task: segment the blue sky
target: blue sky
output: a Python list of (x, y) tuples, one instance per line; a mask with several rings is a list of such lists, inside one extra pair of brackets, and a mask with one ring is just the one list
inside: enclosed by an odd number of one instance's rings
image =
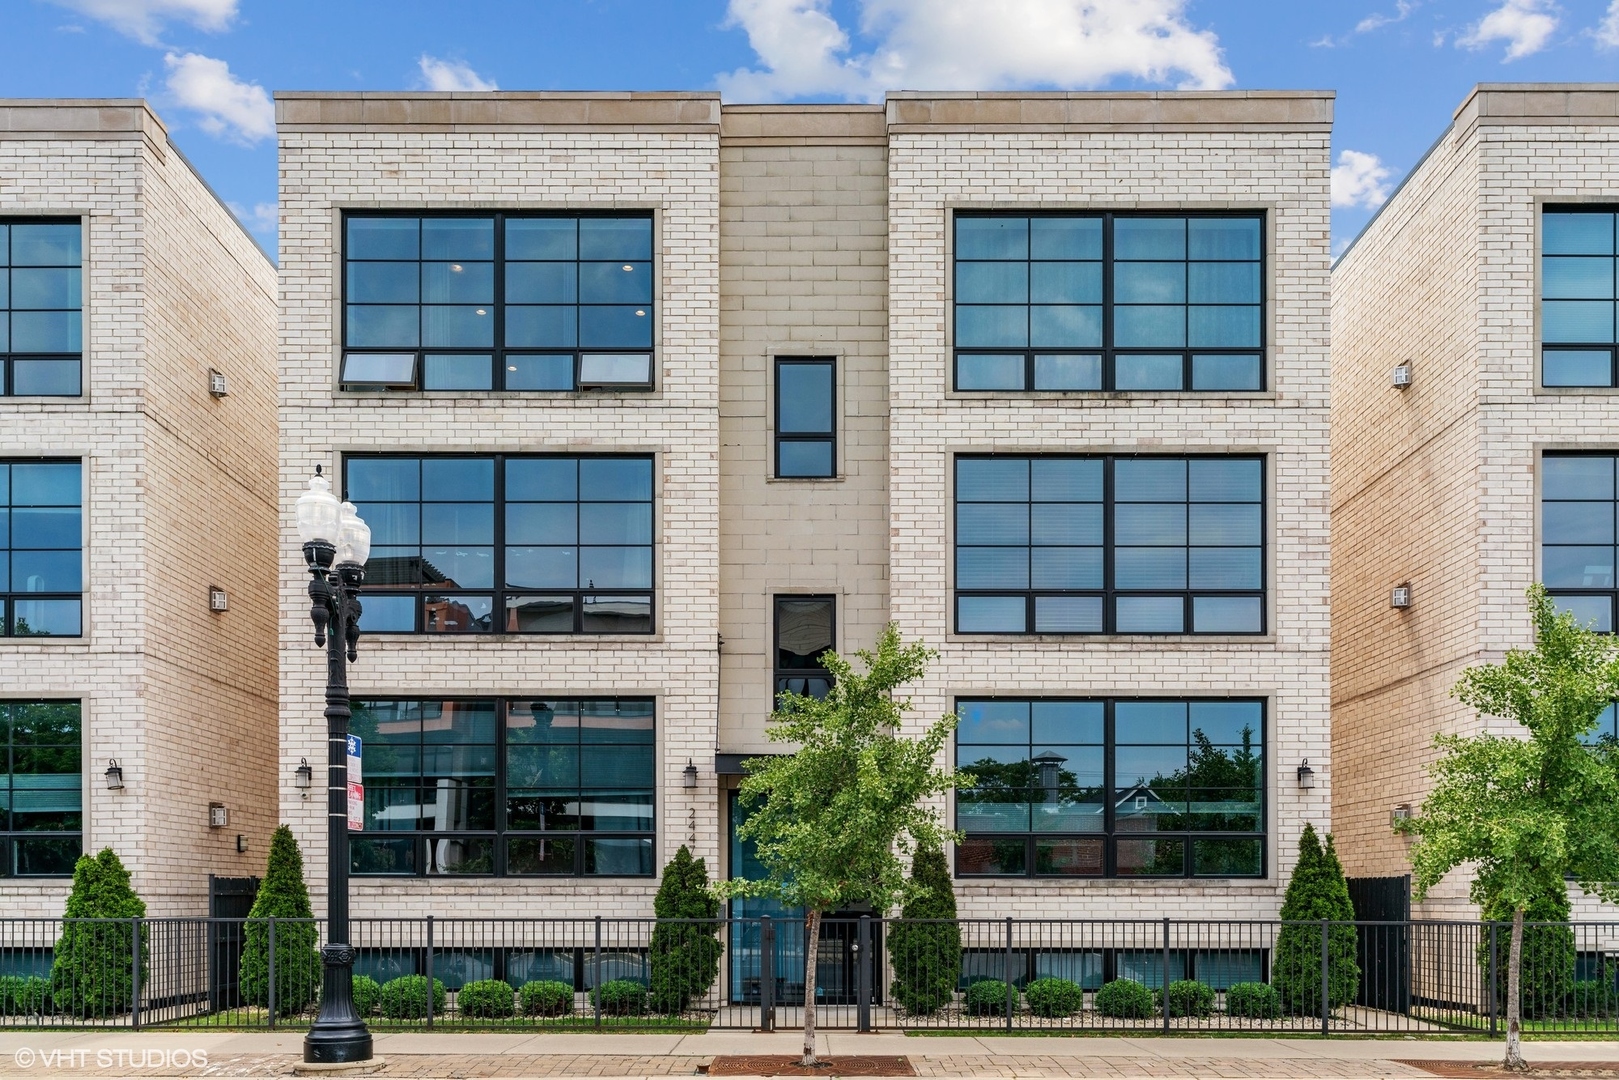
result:
[(1502, 81), (1599, 81), (1619, 79), (1619, 0), (455, 0), (0, 0), (0, 40), (11, 42), (0, 77), (2, 97), (148, 97), (185, 153), (272, 254), (275, 242), (276, 167), (270, 93), (278, 89), (720, 89), (727, 100), (879, 100), (884, 89), (1323, 88), (1339, 92), (1334, 143), (1334, 247), (1342, 247), (1435, 138), (1472, 83)]

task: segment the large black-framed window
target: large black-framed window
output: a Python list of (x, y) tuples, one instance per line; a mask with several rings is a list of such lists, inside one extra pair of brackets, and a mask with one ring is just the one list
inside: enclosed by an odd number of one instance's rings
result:
[(16, 396), (79, 396), (82, 391), (82, 226), (79, 219), (0, 217), (0, 394)]
[(822, 654), (835, 647), (836, 599), (832, 595), (776, 595), (773, 602), (774, 666), (774, 695), (790, 692), (819, 699), (828, 696), (833, 679), (822, 662)]
[(82, 789), (81, 706), (77, 701), (29, 700), (0, 701), (0, 845), (0, 876), (71, 876), (75, 862), (82, 851)]
[(960, 455), (955, 460), (955, 627), (957, 633), (1026, 633), (1257, 634), (1265, 632), (1264, 459), (1255, 455), (1150, 456)]
[(1545, 453), (1541, 463), (1541, 580), (1562, 610), (1571, 611), (1579, 621), (1603, 632), (1613, 632), (1618, 624), (1619, 592), (1615, 576), (1615, 555), (1619, 534), (1619, 490), (1615, 490), (1619, 467), (1619, 455), (1609, 453)]
[(81, 464), (78, 460), (26, 459), (0, 459), (0, 610), (0, 637), (77, 637), (82, 635), (83, 545)]
[(1619, 251), (1619, 213), (1614, 206), (1547, 206), (1542, 209), (1541, 297), (1542, 385), (1550, 387), (1619, 387), (1619, 275), (1615, 270)]
[(1073, 699), (975, 698), (958, 700), (957, 767), (974, 777), (974, 785), (956, 790), (956, 827), (965, 834), (957, 849), (956, 876), (1125, 877), (1262, 877), (1265, 872), (1265, 704), (1257, 699)]
[(350, 837), (351, 872), (364, 875), (441, 876), (651, 876), (655, 871), (655, 706), (652, 698), (541, 698), (369, 698), (355, 701), (351, 730), (362, 737), (365, 830)]
[(592, 634), (653, 632), (653, 457), (649, 455), (365, 455), (351, 455), (344, 460), (346, 492), (372, 530), (372, 549), (366, 572), (361, 629), (381, 633), (473, 633)]
[(344, 215), (344, 354), (340, 385), (349, 390), (568, 391), (594, 388), (649, 389), (653, 381), (654, 308), (652, 215), (648, 212), (351, 212)]
[(836, 361), (827, 357), (779, 357), (774, 360), (775, 476), (784, 479), (815, 479), (836, 477)]
[(1582, 741), (1591, 746), (1608, 745), (1619, 746), (1619, 706), (1610, 704), (1599, 716), (1593, 728), (1582, 736)]
[(1256, 391), (1264, 388), (1264, 216), (1263, 212), (1125, 213), (962, 211), (954, 216), (954, 389), (958, 391)]

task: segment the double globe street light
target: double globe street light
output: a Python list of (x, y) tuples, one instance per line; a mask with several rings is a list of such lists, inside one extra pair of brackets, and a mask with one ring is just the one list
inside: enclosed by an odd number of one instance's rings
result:
[(339, 501), (318, 465), (307, 490), (296, 502), (297, 527), (312, 579), (308, 587), (316, 646), (326, 645), (328, 663), (325, 714), (328, 732), (327, 944), (322, 948), (323, 980), (320, 1010), (304, 1042), (304, 1062), (330, 1064), (366, 1061), (372, 1058), (372, 1037), (351, 1000), (355, 950), (349, 942), (347, 762), (348, 725), (351, 714), (345, 664), (355, 661), (361, 606), (358, 597), (371, 544), (370, 530), (351, 503)]

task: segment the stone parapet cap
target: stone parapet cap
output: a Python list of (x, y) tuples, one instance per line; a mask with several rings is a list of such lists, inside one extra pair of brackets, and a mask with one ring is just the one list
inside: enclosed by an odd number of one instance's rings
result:
[(999, 92), (894, 92), (887, 95), (886, 110), (889, 132), (938, 132), (1101, 131), (1124, 132), (1215, 131), (1331, 131), (1335, 93), (1328, 91), (1168, 91), (1164, 92), (1063, 92), (1041, 93)]
[(96, 140), (145, 139), (160, 150), (167, 145), (166, 128), (143, 99), (0, 99), (0, 140)]
[(284, 92), (275, 93), (277, 127), (282, 131), (429, 131), (548, 130), (716, 132), (720, 124), (720, 98), (715, 92)]
[(887, 124), (884, 105), (838, 104), (788, 105), (748, 104), (723, 106), (721, 110), (721, 137), (726, 143), (744, 145), (796, 144), (803, 145), (834, 144), (881, 145), (887, 141)]
[(1454, 119), (1457, 130), (1465, 130), (1474, 124), (1535, 126), (1546, 125), (1619, 125), (1619, 83), (1482, 83), (1476, 85), (1456, 109)]

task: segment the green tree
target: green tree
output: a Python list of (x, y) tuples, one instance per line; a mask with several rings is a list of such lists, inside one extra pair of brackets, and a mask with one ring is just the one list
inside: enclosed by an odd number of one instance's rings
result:
[[(55, 945), (51, 975), (51, 997), (59, 1010), (76, 1017), (106, 1017), (129, 1010), (133, 1003), (135, 928), (131, 920), (145, 916), (145, 904), (131, 887), (129, 872), (110, 848), (104, 848), (96, 856), (82, 855), (75, 864), (73, 883), (65, 908), (62, 935)], [(143, 932), (139, 947), (143, 983), (147, 967), (149, 945)]]
[[(1560, 887), (1555, 892), (1535, 896), (1525, 908), (1525, 927), (1522, 947), (1520, 989), (1521, 1009), (1527, 1018), (1558, 1015), (1572, 990), (1576, 967), (1576, 946), (1573, 928), (1569, 925), (1570, 907), (1566, 887)], [(1513, 909), (1493, 896), (1481, 906), (1481, 914), (1486, 923), (1505, 923), (1512, 921)], [(1499, 954), (1494, 967), (1496, 1001), (1504, 1013), (1509, 973)], [(1480, 970), (1488, 979), (1490, 970), (1491, 934), (1483, 933), (1476, 952)], [(1501, 943), (1496, 939), (1495, 946), (1499, 953)]]
[(1506, 1068), (1526, 1069), (1521, 1050), (1521, 981), (1526, 913), (1537, 898), (1556, 893), (1570, 876), (1587, 892), (1610, 902), (1619, 901), (1619, 753), (1612, 745), (1588, 746), (1584, 741), (1604, 709), (1619, 698), (1619, 649), (1613, 638), (1579, 627), (1570, 614), (1559, 615), (1544, 587), (1536, 583), (1528, 592), (1536, 641), (1533, 649), (1510, 649), (1502, 663), (1470, 667), (1452, 690), (1453, 696), (1482, 713), (1517, 722), (1523, 735), (1439, 735), (1434, 742), (1441, 755), (1430, 770), (1436, 784), (1416, 815), (1402, 826), (1418, 838), (1411, 851), (1415, 891), (1419, 901), (1457, 865), (1476, 864), (1470, 895), (1476, 904), (1513, 913), (1508, 963)]
[(1356, 959), (1357, 934), (1353, 925), (1354, 913), (1343, 871), (1330, 835), (1323, 846), (1312, 825), (1306, 824), (1300, 839), (1299, 857), (1289, 882), (1280, 914), (1283, 924), (1277, 941), (1273, 980), (1286, 1010), (1298, 1014), (1320, 1013), (1322, 994), (1322, 920), (1330, 920), (1327, 932), (1327, 995), (1329, 1007), (1336, 1008), (1353, 1001), (1358, 989), (1360, 973)]
[[(650, 943), (650, 994), (655, 1010), (673, 1014), (683, 1012), (691, 1001), (705, 996), (716, 979), (723, 946), (719, 938), (719, 902), (711, 892), (704, 859), (694, 858), (683, 844), (664, 869), (662, 881), (654, 900), (654, 912), (658, 919)], [(715, 920), (711, 922), (665, 922), (661, 920)]]
[(905, 901), (900, 921), (889, 929), (888, 950), (895, 975), (891, 993), (909, 1013), (926, 1016), (952, 1000), (961, 972), (961, 937), (952, 883), (942, 847), (921, 847), (914, 856), (911, 869), (912, 891)]
[(240, 984), (244, 1002), (257, 1005), (269, 1005), (270, 918), (275, 918), (275, 996), (277, 1011), (284, 1016), (300, 1012), (316, 999), (321, 977), (317, 930), (304, 877), (301, 853), (289, 827), (281, 824), (272, 835), (266, 871), (244, 928), (244, 948), (241, 960)]
[[(780, 695), (767, 734), (772, 741), (799, 745), (791, 755), (748, 760), (740, 801), (753, 812), (737, 833), (756, 842), (757, 856), (768, 875), (759, 881), (733, 879), (716, 885), (719, 895), (765, 897), (805, 909), (805, 938), (813, 958), (823, 913), (858, 903), (884, 913), (917, 891), (915, 882), (906, 878), (903, 856), (956, 838), (941, 827), (938, 812), (923, 802), (952, 788), (958, 777), (938, 764), (958, 717), (948, 713), (915, 738), (900, 734), (909, 699), (895, 697), (895, 690), (921, 677), (934, 653), (921, 644), (904, 645), (892, 623), (882, 633), (875, 651), (857, 651), (864, 675), (830, 649), (819, 656), (835, 681), (829, 694), (822, 700), (787, 692)], [(815, 963), (806, 963), (804, 1065), (814, 1065)]]

